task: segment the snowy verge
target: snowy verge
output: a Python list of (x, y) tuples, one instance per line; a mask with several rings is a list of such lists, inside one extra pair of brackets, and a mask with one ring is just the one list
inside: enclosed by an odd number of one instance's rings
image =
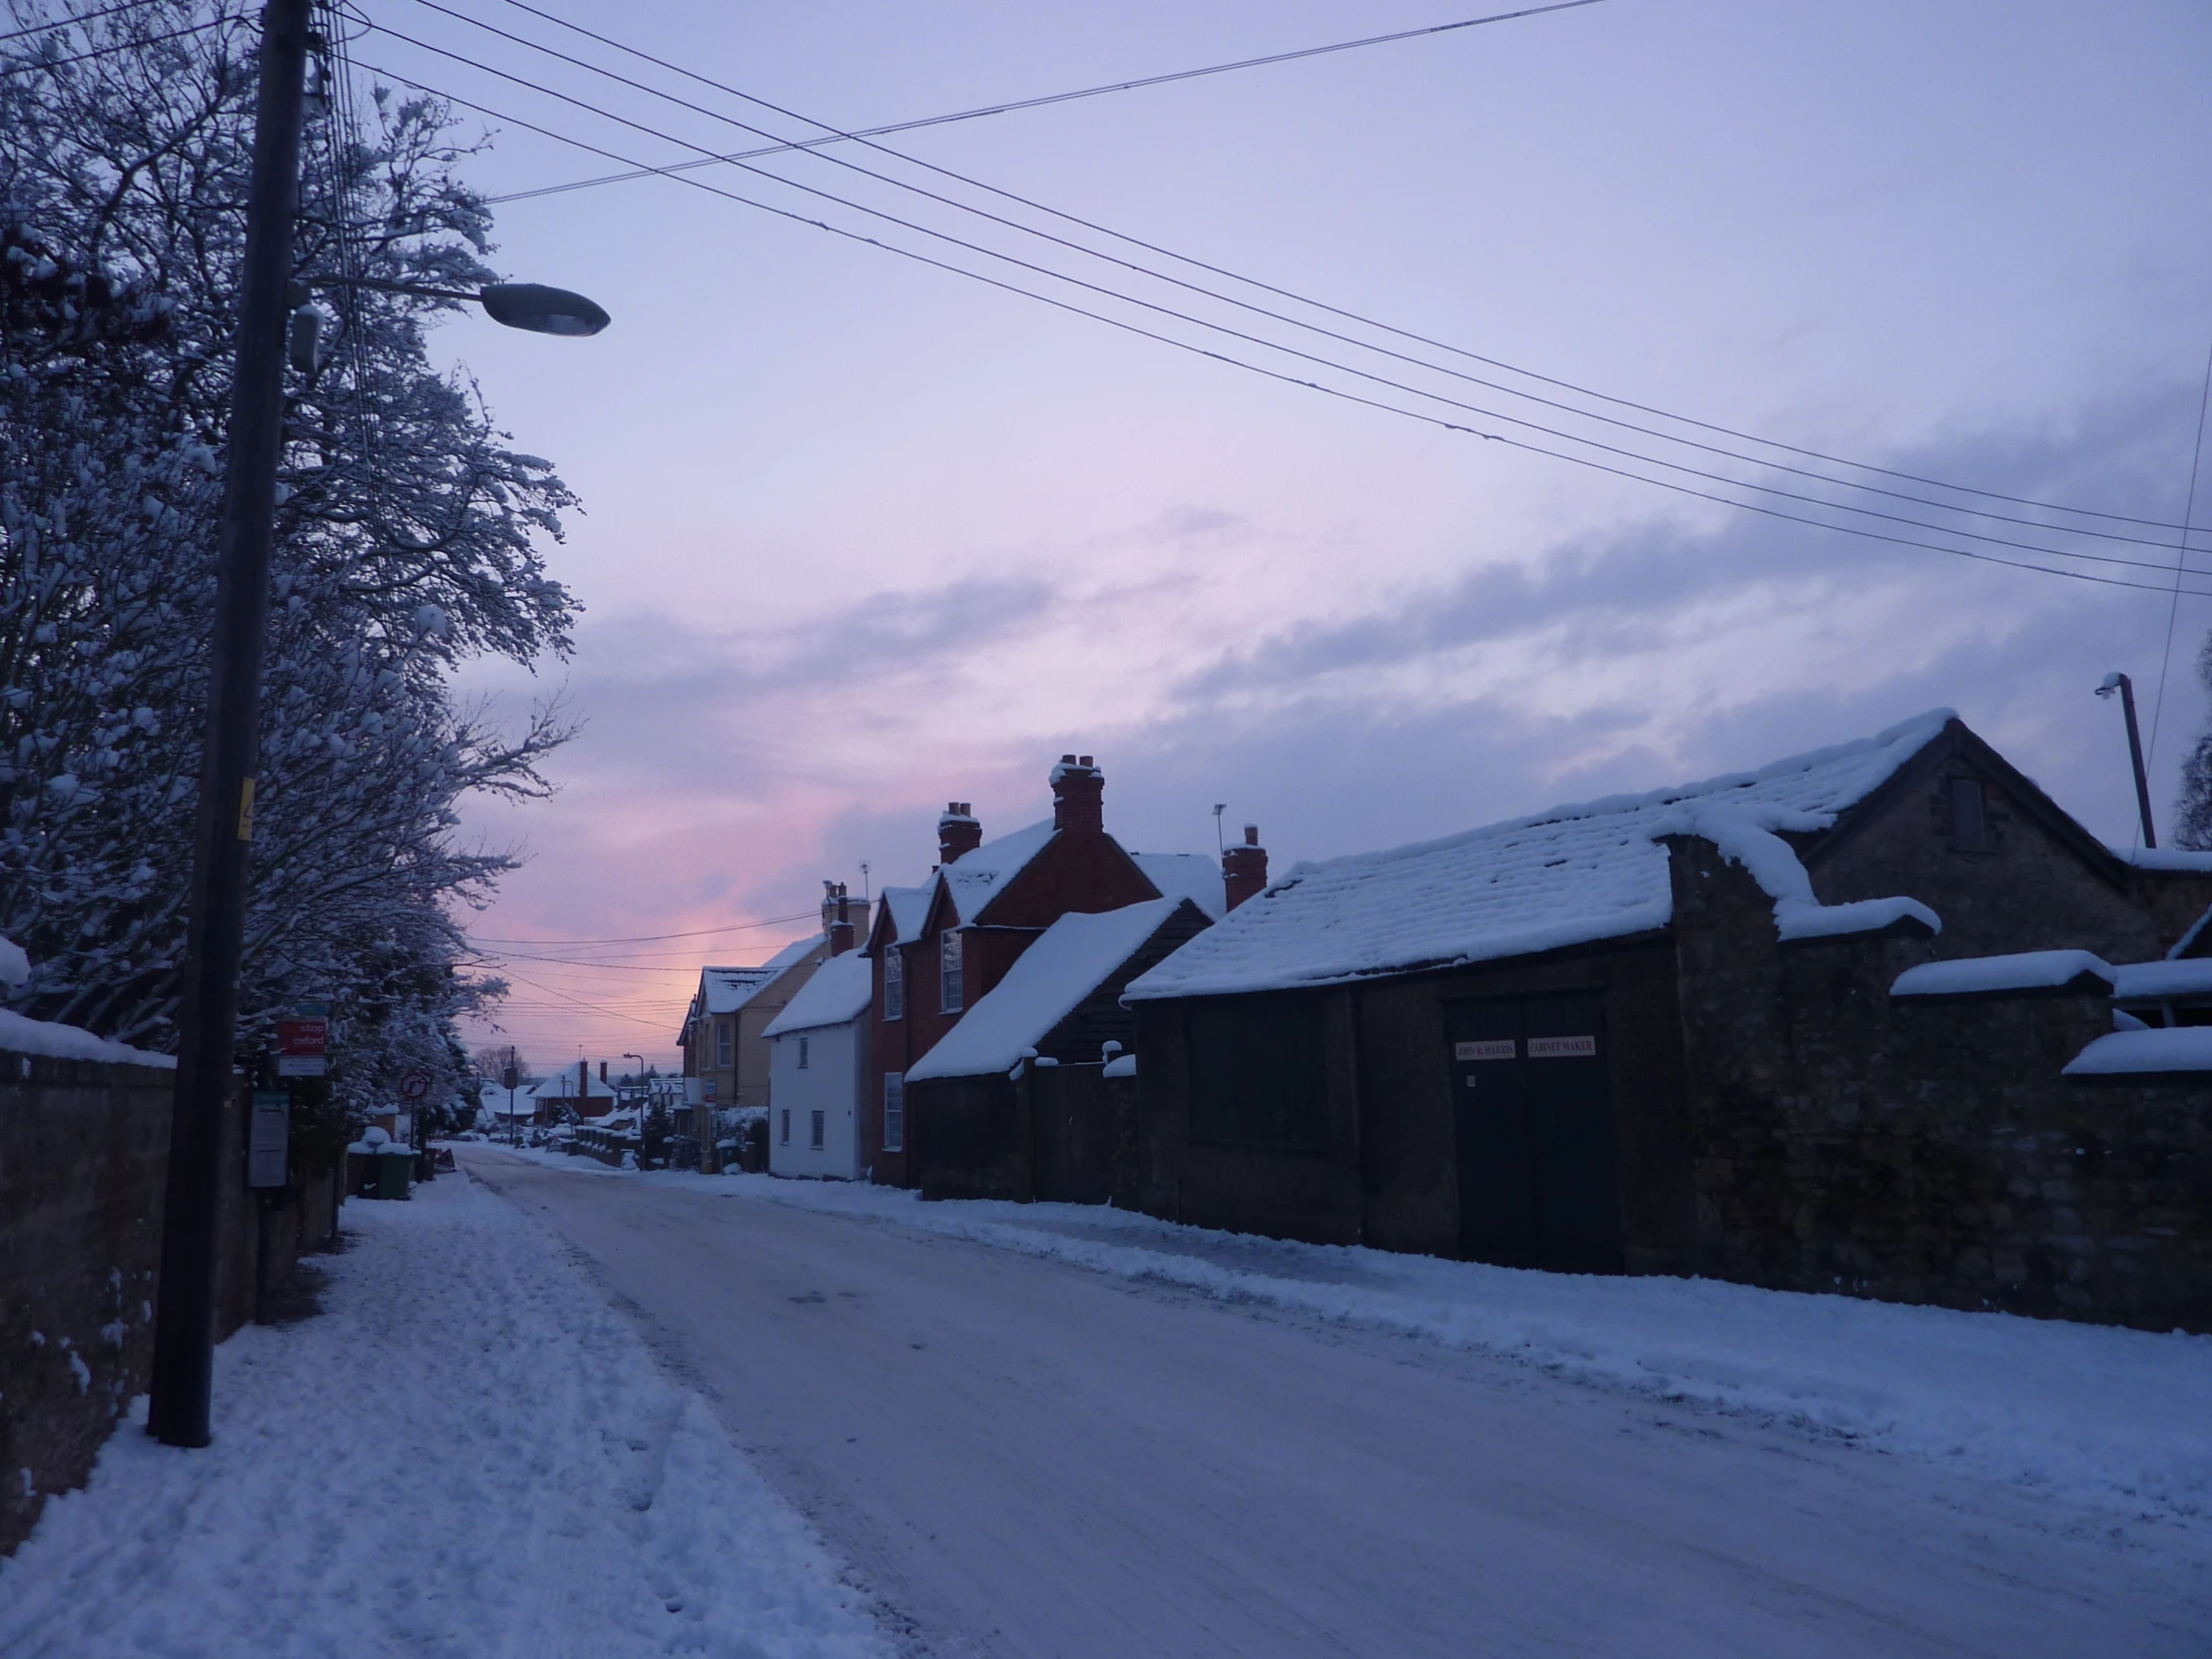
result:
[(247, 1329), (217, 1350), (215, 1444), (198, 1452), (162, 1447), (128, 1423), (105, 1446), (87, 1489), (51, 1499), (33, 1536), (0, 1569), (0, 1654), (658, 1655), (676, 1653), (874, 1656), (894, 1651), (799, 1517), (772, 1493), (695, 1395), (667, 1381), (637, 1336), (533, 1220), (460, 1177), (421, 1186), (410, 1203), (348, 1203), (349, 1253), (319, 1260), (331, 1279), (322, 1316), (290, 1327)]
[[(790, 1205), (1010, 1249), (1129, 1280), (1266, 1306), (1515, 1360), (1579, 1382), (1793, 1423), (1880, 1450), (2036, 1489), (2061, 1502), (2171, 1523), (2193, 1554), (2212, 1549), (2212, 1339), (1773, 1291), (1702, 1280), (1557, 1275), (1354, 1248), (1307, 1245), (1184, 1227), (1105, 1207), (967, 1202), (924, 1204), (903, 1190), (757, 1176), (629, 1175), (592, 1164), (584, 1171)], [(552, 1154), (523, 1154), (570, 1169), (580, 1162)]]

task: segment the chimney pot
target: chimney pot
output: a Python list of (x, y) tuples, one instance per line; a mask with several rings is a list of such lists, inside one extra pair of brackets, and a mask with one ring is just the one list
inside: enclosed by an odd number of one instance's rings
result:
[(982, 838), (980, 825), (972, 816), (967, 803), (953, 801), (946, 804), (946, 810), (938, 824), (940, 866), (950, 864), (963, 854), (979, 845)]
[(1054, 798), (1054, 824), (1056, 831), (1103, 833), (1103, 777), (1088, 757), (1063, 756), (1060, 765), (1052, 769), (1049, 779)]
[(1266, 888), (1268, 880), (1268, 863), (1266, 850), (1260, 845), (1257, 825), (1246, 825), (1244, 844), (1228, 846), (1223, 855), (1223, 870), (1227, 906), (1231, 911)]

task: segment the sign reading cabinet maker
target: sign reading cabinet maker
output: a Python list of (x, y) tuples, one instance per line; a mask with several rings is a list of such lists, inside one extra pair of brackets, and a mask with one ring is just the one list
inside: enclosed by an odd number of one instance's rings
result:
[(1594, 1035), (1549, 1036), (1528, 1038), (1527, 1048), (1529, 1058), (1594, 1057), (1596, 1053), (1596, 1040)]

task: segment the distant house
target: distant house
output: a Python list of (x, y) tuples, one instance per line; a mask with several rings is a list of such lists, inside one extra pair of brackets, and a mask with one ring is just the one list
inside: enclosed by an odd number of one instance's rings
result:
[(1111, 1194), (1115, 1123), (1103, 1075), (1105, 1063), (1135, 1037), (1135, 1018), (1120, 1002), (1126, 985), (1207, 927), (1211, 918), (1187, 896), (1177, 894), (1101, 912), (1069, 912), (1052, 923), (904, 1077), (910, 1124), (909, 1167), (924, 1197), (1102, 1202)]
[(705, 966), (678, 1035), (685, 1076), (701, 1078), (707, 1106), (766, 1106), (769, 1086), (765, 1029), (828, 955), (828, 938), (818, 933), (788, 944), (760, 966)]
[[(596, 1119), (616, 1109), (620, 1090), (606, 1078), (607, 1064), (601, 1062), (595, 1075), (589, 1061), (580, 1061), (530, 1085), (518, 1102), (525, 1098), (535, 1107), (531, 1117), (537, 1124), (548, 1125), (569, 1121), (572, 1116), (586, 1120)], [(496, 1094), (504, 1111), (504, 1091), (486, 1091), (487, 1100)]]
[[(1140, 1112), (1135, 1201), (1153, 1213), (1203, 1225), (1560, 1270), (1691, 1273), (1779, 1287), (2207, 1328), (2212, 1299), (2212, 1215), (2186, 1177), (2212, 1138), (2212, 1048), (2187, 1027), (2111, 1033), (2114, 1025), (2183, 1018), (2212, 993), (2212, 973), (2176, 958), (2212, 898), (2212, 856), (2119, 853), (2101, 844), (1956, 718), (1940, 711), (1864, 741), (1699, 785), (1546, 813), (1403, 848), (1300, 866), (1132, 984)], [(1907, 971), (1938, 961), (1975, 982), (1921, 981)], [(2121, 967), (2056, 974), (2051, 952)], [(2091, 1049), (2134, 1071), (2089, 1077)]]
[(914, 1130), (905, 1098), (905, 1074), (989, 992), (1047, 927), (1070, 912), (1102, 912), (1165, 896), (1188, 897), (1202, 916), (1218, 916), (1227, 909), (1228, 895), (1221, 867), (1203, 854), (1149, 854), (1127, 850), (1103, 827), (1103, 775), (1088, 756), (1065, 755), (1048, 775), (1055, 804), (1051, 818), (986, 842), (966, 803), (950, 803), (938, 822), (940, 865), (919, 888), (886, 888), (873, 918), (866, 951), (875, 966), (866, 1155), (877, 1183), (914, 1185), (910, 1146)]
[(867, 1091), (871, 964), (865, 957), (849, 950), (830, 956), (764, 1031), (770, 1047), (770, 1171), (776, 1175), (846, 1180), (861, 1178), (867, 1165), (859, 1127)]

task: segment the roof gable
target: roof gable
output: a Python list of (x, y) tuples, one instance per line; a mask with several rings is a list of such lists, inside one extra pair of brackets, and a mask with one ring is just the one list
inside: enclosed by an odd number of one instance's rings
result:
[[(1300, 865), (1130, 985), (1130, 1000), (1316, 985), (1526, 954), (1659, 929), (1673, 918), (1668, 853), (1656, 836), (1701, 830), (1700, 821), (1739, 818), (1763, 830), (1825, 831), (1943, 734), (1956, 717), (1941, 709), (1868, 739), (1691, 785), (1560, 809), (1394, 849)], [(1789, 848), (1770, 835), (1766, 855), (1788, 860)], [(1771, 877), (1761, 883), (1782, 897)]]
[(1162, 895), (1188, 897), (1209, 919), (1219, 921), (1227, 912), (1226, 886), (1220, 862), (1202, 853), (1151, 853), (1131, 851), (1129, 857)]
[[(1054, 822), (1049, 818), (976, 846), (951, 863), (939, 867), (935, 878), (938, 891), (950, 906), (955, 922), (972, 924), (980, 919), (982, 911), (1042, 852), (1055, 833)], [(925, 931), (936, 923), (933, 903), (922, 925)]]
[(854, 952), (846, 952), (827, 959), (787, 1005), (766, 1027), (763, 1034), (771, 1039), (787, 1033), (845, 1023), (867, 1012), (872, 1000), (872, 961)]
[(1147, 900), (1107, 912), (1068, 912), (1046, 928), (1011, 965), (1002, 979), (905, 1073), (908, 1082), (1006, 1072), (1150, 941), (1188, 900), (1178, 895)]

